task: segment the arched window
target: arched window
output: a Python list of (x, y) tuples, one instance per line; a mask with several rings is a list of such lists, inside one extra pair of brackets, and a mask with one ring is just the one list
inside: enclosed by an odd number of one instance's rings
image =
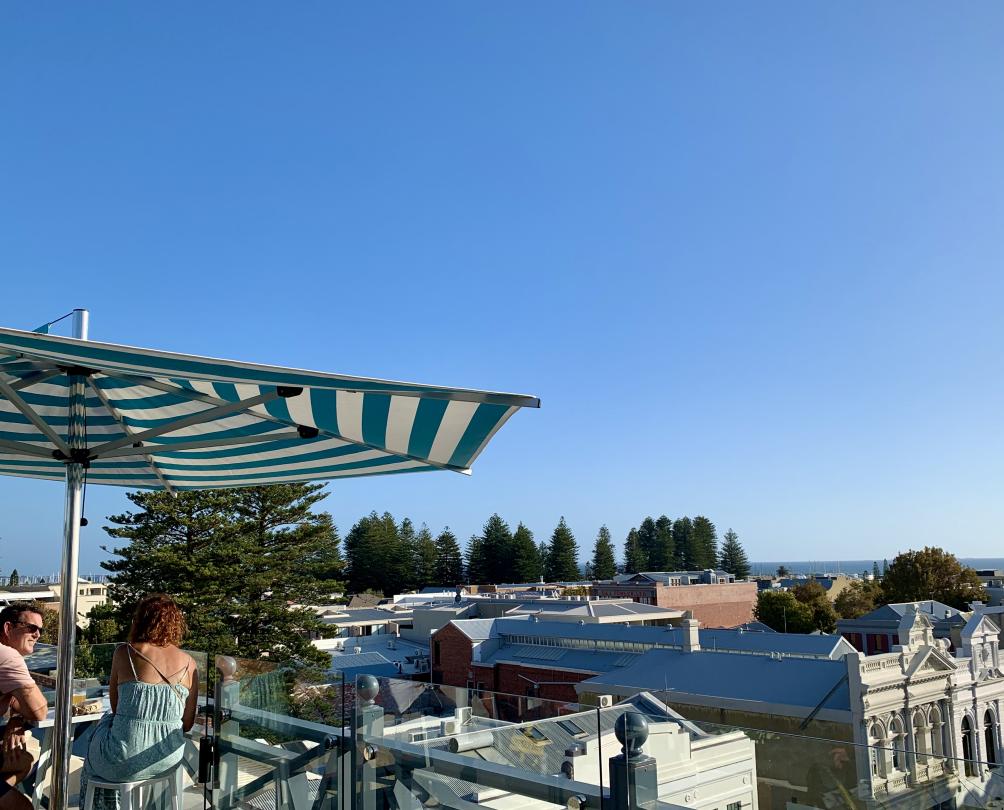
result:
[(890, 725), (890, 732), (892, 751), (892, 766), (894, 770), (907, 770), (906, 747), (907, 742), (903, 723), (898, 717), (893, 719)]
[(879, 723), (873, 723), (869, 730), (869, 756), (872, 776), (879, 778), (885, 778), (887, 774), (889, 749), (889, 743), (883, 728)]
[(930, 751), (931, 742), (930, 735), (930, 728), (927, 718), (922, 710), (919, 709), (914, 712), (912, 720), (913, 724), (914, 746), (918, 763), (923, 764), (927, 763), (927, 755)]
[(940, 710), (937, 706), (933, 706), (930, 715), (930, 751), (932, 755), (939, 757), (944, 756), (943, 733), (943, 723)]
[(964, 766), (965, 776), (975, 776), (977, 771), (975, 759), (975, 740), (973, 727), (968, 716), (963, 719), (961, 728)]
[(992, 767), (997, 764), (996, 725), (995, 719), (992, 711), (986, 710), (984, 717), (984, 727), (985, 755), (987, 763)]

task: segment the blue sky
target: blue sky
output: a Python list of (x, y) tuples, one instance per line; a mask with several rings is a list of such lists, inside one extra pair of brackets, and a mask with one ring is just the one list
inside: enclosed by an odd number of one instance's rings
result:
[[(341, 530), (372, 508), (469, 535), (494, 511), (546, 537), (563, 514), (585, 548), (605, 522), (618, 540), (646, 514), (707, 514), (723, 530), (734, 527), (753, 559), (872, 558), (933, 542), (965, 556), (997, 556), (1002, 522), (1002, 275), (1004, 10), (995, 3), (800, 3), (305, 3), (290, 7), (244, 3), (8, 6), (0, 14), (0, 325), (30, 329), (79, 305), (91, 309), (93, 339), (316, 369), (538, 394), (542, 410), (521, 413), (500, 432), (468, 478), (446, 473), (340, 482), (326, 502)], [(61, 487), (52, 483), (1, 479), (0, 570), (57, 571), (62, 518)], [(122, 492), (91, 487), (81, 569), (97, 569), (104, 516), (127, 506)]]

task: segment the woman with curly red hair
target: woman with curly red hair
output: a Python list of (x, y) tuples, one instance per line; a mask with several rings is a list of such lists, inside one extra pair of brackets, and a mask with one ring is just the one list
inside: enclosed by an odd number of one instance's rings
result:
[[(91, 740), (81, 775), (81, 806), (86, 799), (87, 784), (90, 779), (111, 782), (139, 781), (162, 775), (178, 765), (182, 758), (185, 741), (184, 733), (191, 729), (196, 716), (198, 693), (198, 675), (194, 659), (178, 647), (186, 631), (185, 617), (172, 598), (165, 594), (152, 594), (144, 598), (136, 608), (127, 643), (119, 645), (113, 658), (109, 689), (111, 712), (100, 721)], [(96, 806), (117, 806), (118, 792), (102, 791)]]

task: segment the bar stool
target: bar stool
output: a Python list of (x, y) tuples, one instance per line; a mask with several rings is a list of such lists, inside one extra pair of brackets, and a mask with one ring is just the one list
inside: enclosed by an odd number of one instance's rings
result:
[(119, 810), (141, 810), (154, 794), (154, 790), (158, 785), (162, 785), (170, 800), (172, 810), (182, 810), (182, 801), (184, 786), (184, 767), (180, 762), (177, 767), (160, 776), (138, 781), (124, 782), (106, 782), (93, 779), (88, 781), (86, 793), (81, 804), (81, 810), (93, 810), (96, 788), (117, 791), (119, 798)]

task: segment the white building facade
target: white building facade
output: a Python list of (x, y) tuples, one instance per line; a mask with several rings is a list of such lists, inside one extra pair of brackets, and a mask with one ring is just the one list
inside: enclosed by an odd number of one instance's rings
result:
[(859, 794), (868, 806), (919, 808), (918, 796), (923, 795), (925, 808), (984, 807), (993, 796), (1004, 795), (1004, 781), (996, 768), (1001, 761), (1001, 705), (1004, 700), (1004, 675), (1000, 668), (999, 627), (977, 609), (961, 632), (962, 646), (952, 656), (947, 639), (935, 640), (930, 618), (924, 613), (907, 612), (899, 628), (900, 644), (886, 654), (848, 656), (848, 671), (859, 780)]

